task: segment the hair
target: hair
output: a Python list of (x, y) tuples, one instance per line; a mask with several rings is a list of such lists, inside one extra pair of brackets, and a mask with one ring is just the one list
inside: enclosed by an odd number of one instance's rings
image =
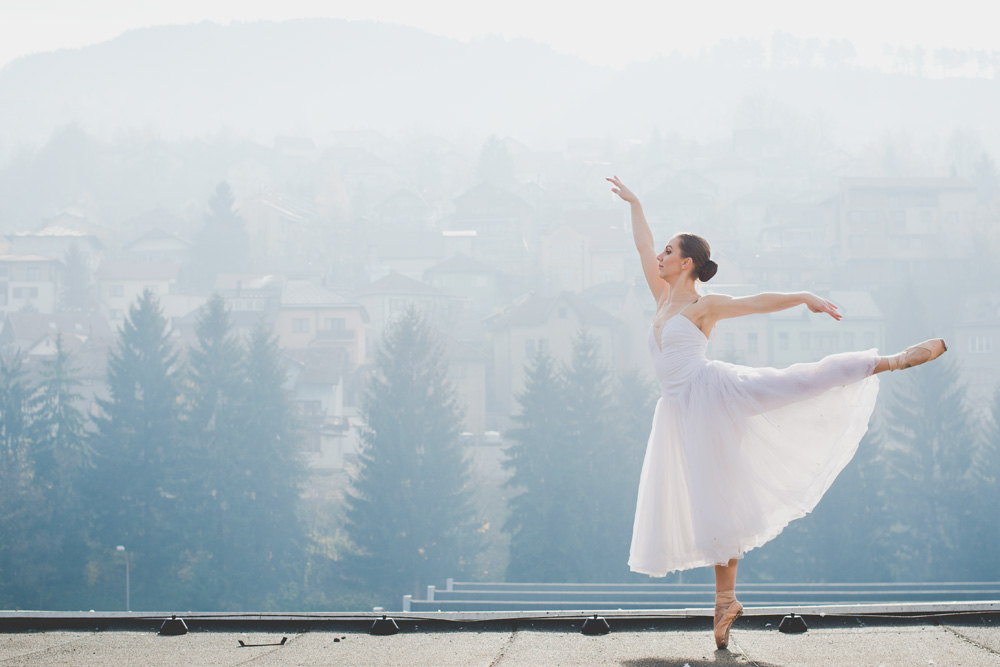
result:
[(696, 234), (684, 233), (678, 235), (681, 254), (683, 258), (691, 258), (694, 266), (693, 274), (699, 281), (706, 282), (714, 276), (718, 269), (717, 263), (710, 259), (710, 246), (704, 238)]

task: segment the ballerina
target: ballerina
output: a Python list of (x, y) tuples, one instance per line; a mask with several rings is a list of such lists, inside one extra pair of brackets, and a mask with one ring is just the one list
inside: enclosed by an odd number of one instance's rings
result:
[(629, 563), (630, 570), (654, 576), (714, 564), (716, 584), (714, 631), (717, 648), (728, 647), (730, 628), (744, 609), (734, 594), (738, 562), (746, 552), (774, 538), (791, 521), (810, 512), (854, 454), (865, 432), (878, 395), (878, 374), (920, 365), (941, 356), (947, 349), (942, 339), (927, 340), (888, 357), (873, 350), (835, 354), (814, 363), (796, 364), (785, 369), (753, 368), (705, 359), (705, 347), (718, 321), (752, 314), (776, 312), (801, 305), (839, 321), (843, 317), (834, 304), (811, 293), (765, 293), (736, 298), (722, 294), (700, 295), (695, 286), (712, 278), (718, 269), (705, 238), (692, 234), (676, 234), (658, 254), (638, 197), (616, 177), (611, 177), (612, 191), (630, 205), (633, 234), (645, 279), (657, 303), (648, 344), (662, 394), (657, 403), (640, 478)]

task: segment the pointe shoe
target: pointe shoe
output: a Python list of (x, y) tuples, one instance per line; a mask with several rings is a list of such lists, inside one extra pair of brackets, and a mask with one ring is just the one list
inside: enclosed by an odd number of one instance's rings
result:
[(909, 347), (903, 351), (887, 358), (890, 371), (899, 370), (914, 367), (933, 360), (942, 355), (947, 349), (945, 341), (940, 339), (931, 339)]
[(714, 632), (716, 644), (719, 649), (724, 649), (728, 648), (730, 630), (734, 621), (742, 615), (744, 606), (735, 598), (735, 590), (717, 592), (715, 608), (715, 619)]

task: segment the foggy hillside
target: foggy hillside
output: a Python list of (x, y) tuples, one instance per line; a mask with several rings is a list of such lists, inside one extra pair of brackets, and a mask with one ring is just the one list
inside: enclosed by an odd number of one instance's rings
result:
[[(763, 98), (766, 107), (788, 109), (822, 124), (835, 140), (858, 143), (880, 135), (886, 128), (945, 132), (961, 125), (991, 128), (990, 111), (1000, 107), (1000, 93), (995, 80), (962, 78), (931, 79), (911, 74), (886, 74), (853, 66), (850, 56), (786, 59), (772, 66), (737, 49), (719, 48), (698, 58), (667, 57), (617, 70), (596, 67), (529, 41), (493, 38), (468, 44), (406, 27), (386, 24), (318, 19), (234, 24), (226, 27), (210, 23), (134, 30), (96, 46), (24, 57), (0, 69), (0, 156), (25, 141), (40, 143), (57, 127), (76, 121), (89, 131), (107, 135), (123, 129), (154, 130), (166, 139), (224, 132), (268, 141), (276, 134), (306, 135), (322, 141), (327, 132), (365, 127), (385, 132), (419, 129), (455, 137), (481, 138), (489, 133), (509, 134), (540, 147), (563, 147), (567, 137), (645, 137), (655, 127), (706, 140), (726, 135), (735, 124), (778, 125), (788, 120), (759, 108), (748, 115), (746, 99)], [(1000, 143), (995, 132), (982, 138), (990, 147)]]

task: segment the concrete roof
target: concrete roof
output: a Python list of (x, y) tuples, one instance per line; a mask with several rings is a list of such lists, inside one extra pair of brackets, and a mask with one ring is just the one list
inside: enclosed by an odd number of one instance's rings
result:
[(996, 611), (959, 612), (903, 618), (876, 614), (815, 615), (802, 610), (810, 630), (802, 634), (783, 634), (776, 629), (783, 615), (793, 609), (750, 610), (734, 624), (728, 650), (715, 650), (708, 609), (688, 610), (689, 614), (635, 617), (602, 612), (611, 629), (607, 635), (582, 635), (582, 613), (485, 620), (433, 618), (390, 614), (399, 626), (398, 634), (383, 637), (368, 634), (376, 614), (185, 614), (188, 634), (162, 637), (156, 633), (168, 613), (116, 613), (0, 612), (0, 665), (26, 666), (59, 664), (115, 666), (120, 665), (393, 665), (428, 666), (599, 665), (635, 667), (736, 665), (816, 667), (854, 665), (939, 665), (992, 666), (1000, 663), (1000, 614)]

